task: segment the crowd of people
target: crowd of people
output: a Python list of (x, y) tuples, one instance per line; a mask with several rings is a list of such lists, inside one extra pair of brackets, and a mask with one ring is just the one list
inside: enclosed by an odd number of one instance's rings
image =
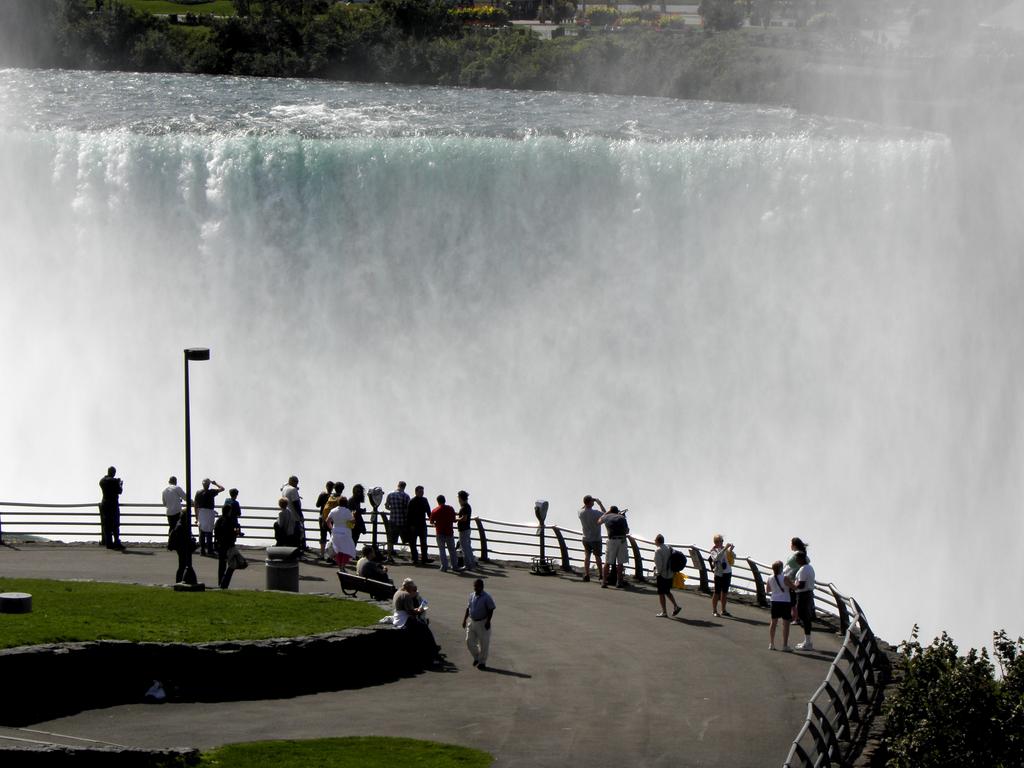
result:
[[(422, 486), (416, 486), (412, 497), (406, 492), (407, 482), (399, 481), (396, 488), (384, 500), (384, 506), (388, 513), (386, 562), (394, 562), (395, 546), (400, 542), (408, 546), (413, 566), (426, 566), (436, 562), (428, 556), (427, 525), (433, 527), (440, 560), (440, 570), (444, 572), (473, 570), (476, 566), (470, 534), (472, 512), (468, 491), (458, 491), (458, 510), (449, 505), (444, 495), (436, 496), (436, 505), (432, 509)], [(333, 560), (341, 570), (356, 558), (360, 537), (367, 531), (364, 515), (367, 493), (363, 485), (357, 483), (345, 497), (345, 483), (338, 481), (328, 481), (316, 500), (319, 522), (320, 558)], [(306, 549), (305, 521), (298, 489), (298, 478), (293, 476), (283, 489), (279, 504), (281, 511), (274, 526), (277, 543)], [(374, 488), (369, 492), (375, 512), (383, 495), (381, 488)]]
[[(428, 557), (427, 529), (433, 526), (442, 572), (476, 570), (471, 533), (472, 510), (467, 490), (458, 491), (458, 511), (447, 503), (445, 495), (438, 495), (432, 508), (421, 485), (409, 497), (404, 480), (383, 501), (388, 514), (386, 554), (367, 543), (357, 550), (360, 537), (367, 531), (364, 519), (365, 487), (355, 483), (346, 497), (343, 481), (328, 481), (317, 499), (320, 559), (333, 560), (341, 571), (361, 553), (356, 563), (356, 575), (393, 585), (386, 564), (394, 562), (395, 546), (400, 542), (409, 548), (413, 565), (422, 567), (436, 562)], [(215, 480), (206, 477), (193, 498), (198, 541), (192, 536), (190, 517), (182, 512), (189, 498), (172, 475), (162, 494), (169, 529), (168, 548), (179, 554), (175, 583), (195, 584), (197, 580), (192, 565), (192, 553), (218, 558), (217, 586), (228, 589), (234, 571), (248, 564), (235, 545), (241, 535), (241, 508), (236, 487), (229, 490), (218, 517), (215, 498), (226, 489)], [(789, 641), (791, 623), (796, 623), (804, 630), (804, 640), (793, 647), (798, 650), (813, 650), (811, 627), (814, 616), (815, 573), (807, 553), (807, 543), (794, 536), (787, 561), (775, 560), (766, 586), (771, 606), (768, 650), (792, 651)], [(624, 588), (629, 527), (625, 509), (606, 505), (588, 493), (578, 513), (584, 554), (583, 581), (589, 583), (592, 559), (602, 588)], [(274, 529), (275, 544), (309, 551), (298, 477), (292, 475), (282, 487)], [(494, 601), (477, 578), (462, 622), (475, 666), (486, 668)], [(655, 536), (654, 575), (660, 608), (657, 617), (676, 617), (682, 609), (671, 592), (686, 561), (666, 544), (663, 534)], [(716, 533), (707, 559), (714, 576), (711, 612), (716, 617), (731, 617), (727, 607), (735, 554), (733, 545)], [(427, 606), (412, 579), (405, 579), (393, 597), (395, 626), (430, 635), (423, 647), (436, 648), (425, 617)], [(100, 481), (101, 544), (112, 549), (125, 549), (119, 537), (119, 500), (124, 485), (113, 468)], [(378, 486), (369, 492), (375, 513), (384, 495)], [(782, 644), (776, 645), (778, 623), (782, 624)]]
[[(767, 585), (771, 603), (772, 616), (769, 628), (769, 650), (791, 651), (789, 636), (791, 623), (798, 623), (804, 631), (804, 640), (794, 645), (797, 650), (812, 650), (811, 625), (814, 615), (815, 573), (807, 553), (808, 544), (798, 537), (791, 539), (792, 554), (786, 562), (776, 561), (772, 565), (773, 573)], [(603, 589), (612, 583), (619, 588), (625, 587), (624, 574), (629, 528), (625, 510), (612, 505), (606, 508), (599, 498), (586, 494), (578, 514), (581, 526), (584, 555), (583, 582), (590, 582), (590, 566), (593, 559)], [(731, 617), (727, 605), (735, 556), (733, 543), (726, 543), (722, 534), (715, 534), (708, 557), (708, 565), (713, 572), (712, 613), (713, 617)], [(671, 617), (677, 616), (682, 610), (672, 593), (677, 575), (685, 565), (685, 556), (676, 569), (672, 567), (673, 552), (660, 533), (655, 536), (654, 573), (660, 609), (656, 617), (669, 617), (667, 602), (672, 603)], [(782, 644), (776, 647), (776, 635), (778, 622), (782, 621)], [(605, 542), (607, 546), (606, 560), (602, 560)]]
[[(400, 481), (394, 491), (387, 495), (384, 506), (390, 514), (387, 529), (387, 562), (394, 562), (395, 546), (399, 541), (409, 547), (413, 565), (426, 566), (436, 562), (428, 556), (427, 525), (433, 526), (442, 572), (474, 570), (478, 565), (472, 549), (471, 527), (472, 510), (467, 490), (458, 491), (458, 510), (448, 504), (444, 495), (436, 496), (436, 506), (431, 507), (422, 486), (416, 486), (412, 498), (406, 492), (406, 482)], [(218, 587), (227, 588), (234, 566), (237, 539), (243, 535), (240, 525), (241, 509), (236, 488), (230, 489), (218, 517), (216, 510), (217, 496), (226, 489), (214, 479), (204, 478), (193, 499), (194, 517), (198, 540), (193, 539), (190, 518), (182, 512), (190, 500), (173, 475), (161, 495), (167, 516), (170, 548), (179, 553), (178, 582), (194, 580), (191, 557), (197, 548), (201, 556), (218, 557)], [(341, 570), (356, 558), (360, 538), (367, 530), (364, 517), (367, 492), (363, 484), (354, 484), (346, 497), (344, 481), (328, 481), (317, 499), (320, 559), (333, 560)], [(282, 487), (278, 504), (279, 512), (273, 525), (275, 545), (294, 547), (308, 553), (306, 521), (297, 476), (292, 475)], [(123, 491), (123, 479), (116, 477), (116, 467), (111, 467), (100, 481), (101, 499), (99, 506), (102, 544), (110, 549), (125, 549), (120, 539), (120, 515), (119, 498)], [(383, 494), (380, 488), (372, 488), (370, 492), (375, 512)]]

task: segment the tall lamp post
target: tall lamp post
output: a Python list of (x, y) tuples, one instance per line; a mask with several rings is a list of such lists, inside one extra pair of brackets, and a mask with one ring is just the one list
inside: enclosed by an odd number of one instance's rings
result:
[(185, 417), (185, 457), (186, 491), (187, 496), (186, 503), (186, 520), (191, 526), (192, 514), (191, 458), (190, 437), (190, 407), (189, 384), (189, 361), (206, 361), (210, 359), (210, 350), (206, 348), (185, 348), (184, 353), (184, 379)]

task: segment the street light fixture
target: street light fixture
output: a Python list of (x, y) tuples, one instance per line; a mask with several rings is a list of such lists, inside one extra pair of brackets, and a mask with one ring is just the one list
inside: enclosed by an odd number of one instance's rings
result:
[(190, 407), (189, 384), (189, 361), (206, 361), (210, 359), (210, 350), (206, 348), (185, 348), (184, 353), (184, 386), (185, 408), (185, 444), (186, 506), (186, 521), (191, 526), (192, 512), (191, 459), (190, 436)]

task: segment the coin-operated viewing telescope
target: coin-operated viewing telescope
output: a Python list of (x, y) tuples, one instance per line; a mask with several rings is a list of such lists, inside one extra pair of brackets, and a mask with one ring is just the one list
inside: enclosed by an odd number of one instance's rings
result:
[(539, 523), (538, 530), (538, 534), (540, 538), (540, 550), (539, 557), (533, 558), (533, 563), (531, 568), (531, 572), (536, 575), (554, 575), (555, 571), (545, 554), (545, 522), (549, 506), (548, 500), (536, 500), (534, 511)]
[(376, 549), (378, 538), (377, 528), (379, 518), (378, 509), (384, 498), (384, 492), (381, 487), (377, 486), (368, 490), (366, 494), (368, 500), (372, 507), (373, 512), (372, 517), (372, 543)]

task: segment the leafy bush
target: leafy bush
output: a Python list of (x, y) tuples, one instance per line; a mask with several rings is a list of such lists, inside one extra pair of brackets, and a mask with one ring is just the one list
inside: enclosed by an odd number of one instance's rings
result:
[(657, 20), (656, 25), (659, 29), (674, 30), (685, 30), (688, 26), (685, 20), (682, 16), (674, 15), (663, 15)]
[(632, 18), (634, 17), (642, 21), (651, 22), (655, 22), (662, 16), (661, 12), (649, 7), (647, 8), (641, 8), (637, 10), (631, 11), (625, 14), (624, 18)]
[(621, 15), (618, 9), (607, 6), (589, 6), (584, 15), (584, 19), (592, 25), (598, 26), (613, 25), (617, 23)]
[(538, 8), (537, 15), (537, 19), (542, 22), (549, 21), (556, 23), (561, 23), (574, 17), (576, 12), (576, 7), (575, 3), (568, 0), (549, 0), (546, 2), (542, 2)]
[(910, 640), (899, 646), (903, 661), (903, 678), (885, 703), (887, 764), (891, 768), (936, 768), (940, 766), (981, 765), (1003, 768), (1024, 764), (1024, 639), (1010, 640), (1002, 630), (994, 636), (995, 654), (1002, 672), (1002, 679), (997, 679), (987, 651), (971, 649), (965, 656), (960, 656), (956, 645), (945, 632), (925, 648), (918, 642), (916, 626)]
[(509, 14), (507, 10), (492, 6), (473, 6), (456, 8), (449, 11), (450, 15), (462, 22), (475, 22), (495, 26), (503, 26), (509, 24)]
[(706, 29), (717, 31), (737, 29), (743, 24), (743, 8), (734, 0), (701, 0), (697, 10), (702, 19)]

